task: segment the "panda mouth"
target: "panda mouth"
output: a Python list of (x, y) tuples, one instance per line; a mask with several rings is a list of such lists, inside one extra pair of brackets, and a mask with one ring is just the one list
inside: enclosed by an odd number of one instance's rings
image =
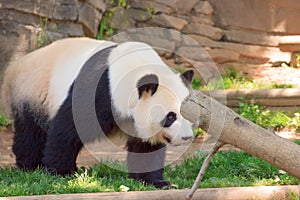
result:
[(171, 143), (171, 139), (170, 136), (169, 136), (166, 134), (164, 134), (163, 137), (168, 143)]

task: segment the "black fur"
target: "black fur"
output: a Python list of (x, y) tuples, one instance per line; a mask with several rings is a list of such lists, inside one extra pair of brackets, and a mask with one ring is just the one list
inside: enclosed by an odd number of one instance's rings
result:
[(53, 174), (57, 174), (64, 175), (71, 174), (72, 172), (77, 170), (76, 163), (76, 159), (79, 152), (83, 145), (77, 133), (76, 128), (74, 124), (72, 113), (72, 100), (71, 89), (68, 96), (58, 111), (56, 115), (50, 124), (50, 127), (47, 133), (47, 141), (45, 146), (44, 155), (42, 161), (47, 170)]
[(127, 161), (127, 165), (129, 173), (129, 177), (139, 180), (143, 182), (148, 185), (149, 184), (153, 185), (158, 188), (169, 187), (171, 183), (163, 180), (164, 164), (165, 156), (166, 152), (166, 148), (164, 144), (159, 144), (153, 145), (148, 142), (144, 142), (139, 138), (134, 137), (130, 137), (127, 142), (128, 150)]
[(182, 74), (180, 76), (184, 84), (188, 87), (190, 87), (190, 85), (193, 79), (194, 75), (194, 71), (192, 70), (188, 70), (186, 71)]
[(167, 115), (161, 122), (162, 127), (170, 127), (177, 119), (176, 113), (172, 112), (169, 112)]
[(16, 105), (12, 105), (12, 109), (14, 121), (14, 129), (15, 127), (14, 136), (13, 151), (16, 157), (16, 162), (18, 167), (25, 169), (33, 170), (42, 165), (42, 161), (43, 151), (46, 140), (46, 135), (48, 128), (48, 117), (43, 109), (35, 107), (31, 104), (26, 102)]
[[(47, 141), (44, 154), (43, 162), (48, 171), (64, 175), (69, 174), (76, 170), (77, 170), (76, 163), (76, 159), (80, 150), (83, 146), (83, 142), (88, 142), (94, 140), (98, 137), (97, 133), (92, 133), (88, 130), (86, 134), (79, 136), (74, 122), (72, 106), (74, 105), (73, 98), (77, 98), (78, 96), (74, 97), (73, 93), (74, 83), (69, 91), (68, 97), (66, 99), (51, 122), (50, 128), (47, 135)], [(86, 62), (81, 71), (79, 77), (74, 81), (78, 81), (80, 85), (84, 87), (94, 80), (93, 75), (97, 75), (94, 70), (100, 69), (105, 70), (98, 83), (94, 101), (95, 101), (95, 107), (98, 120), (103, 131), (106, 134), (110, 133), (114, 125), (114, 123), (111, 106), (111, 98), (109, 90), (108, 69), (106, 58), (107, 58), (110, 52), (113, 47), (109, 47), (97, 53)], [(81, 88), (80, 95), (85, 96), (86, 92), (91, 88)], [(85, 105), (83, 101), (80, 109), (87, 110), (92, 104)], [(84, 116), (85, 121), (80, 123), (89, 123), (88, 116)], [(82, 76), (84, 76), (85, 80), (81, 80)], [(100, 133), (100, 130), (95, 131)], [(84, 115), (84, 110), (82, 114)]]
[(144, 91), (145, 92), (151, 92), (151, 95), (153, 95), (156, 91), (158, 87), (159, 83), (158, 77), (157, 76), (153, 74), (143, 76), (138, 82), (137, 85), (139, 96), (140, 99)]

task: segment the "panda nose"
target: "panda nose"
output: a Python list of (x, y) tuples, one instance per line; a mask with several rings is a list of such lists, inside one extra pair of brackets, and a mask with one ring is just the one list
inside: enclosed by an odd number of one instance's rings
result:
[(192, 139), (192, 136), (188, 136), (186, 137), (182, 137), (182, 139), (186, 141), (190, 139), (191, 137)]

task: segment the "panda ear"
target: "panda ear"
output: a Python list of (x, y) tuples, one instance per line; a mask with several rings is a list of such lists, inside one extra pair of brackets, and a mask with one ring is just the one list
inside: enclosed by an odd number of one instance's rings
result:
[(184, 83), (188, 83), (188, 85), (191, 84), (192, 81), (194, 76), (194, 71), (192, 70), (188, 70), (184, 72), (184, 73), (180, 75)]
[(159, 84), (159, 80), (157, 76), (153, 74), (143, 76), (138, 82), (137, 85), (139, 98), (141, 98), (144, 92), (149, 93), (151, 94), (151, 96), (155, 93), (157, 89)]

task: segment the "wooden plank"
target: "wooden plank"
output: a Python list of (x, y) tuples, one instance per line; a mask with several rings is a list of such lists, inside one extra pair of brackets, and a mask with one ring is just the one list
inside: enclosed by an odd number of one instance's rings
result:
[[(300, 186), (260, 186), (258, 187), (240, 187), (224, 188), (220, 188), (198, 189), (194, 195), (193, 199), (216, 200), (235, 200), (262, 199), (266, 200), (277, 199), (287, 199), (289, 192), (299, 196), (300, 194)], [(128, 192), (118, 192), (102, 193), (70, 194), (52, 195), (30, 196), (8, 197), (0, 197), (1, 200), (62, 200), (60, 199), (69, 200), (96, 200), (100, 199), (121, 200), (141, 200), (139, 199), (148, 200), (158, 200), (165, 199), (163, 200), (174, 199), (184, 199), (187, 194), (189, 190), (185, 189), (186, 190), (160, 190), (150, 191)]]

